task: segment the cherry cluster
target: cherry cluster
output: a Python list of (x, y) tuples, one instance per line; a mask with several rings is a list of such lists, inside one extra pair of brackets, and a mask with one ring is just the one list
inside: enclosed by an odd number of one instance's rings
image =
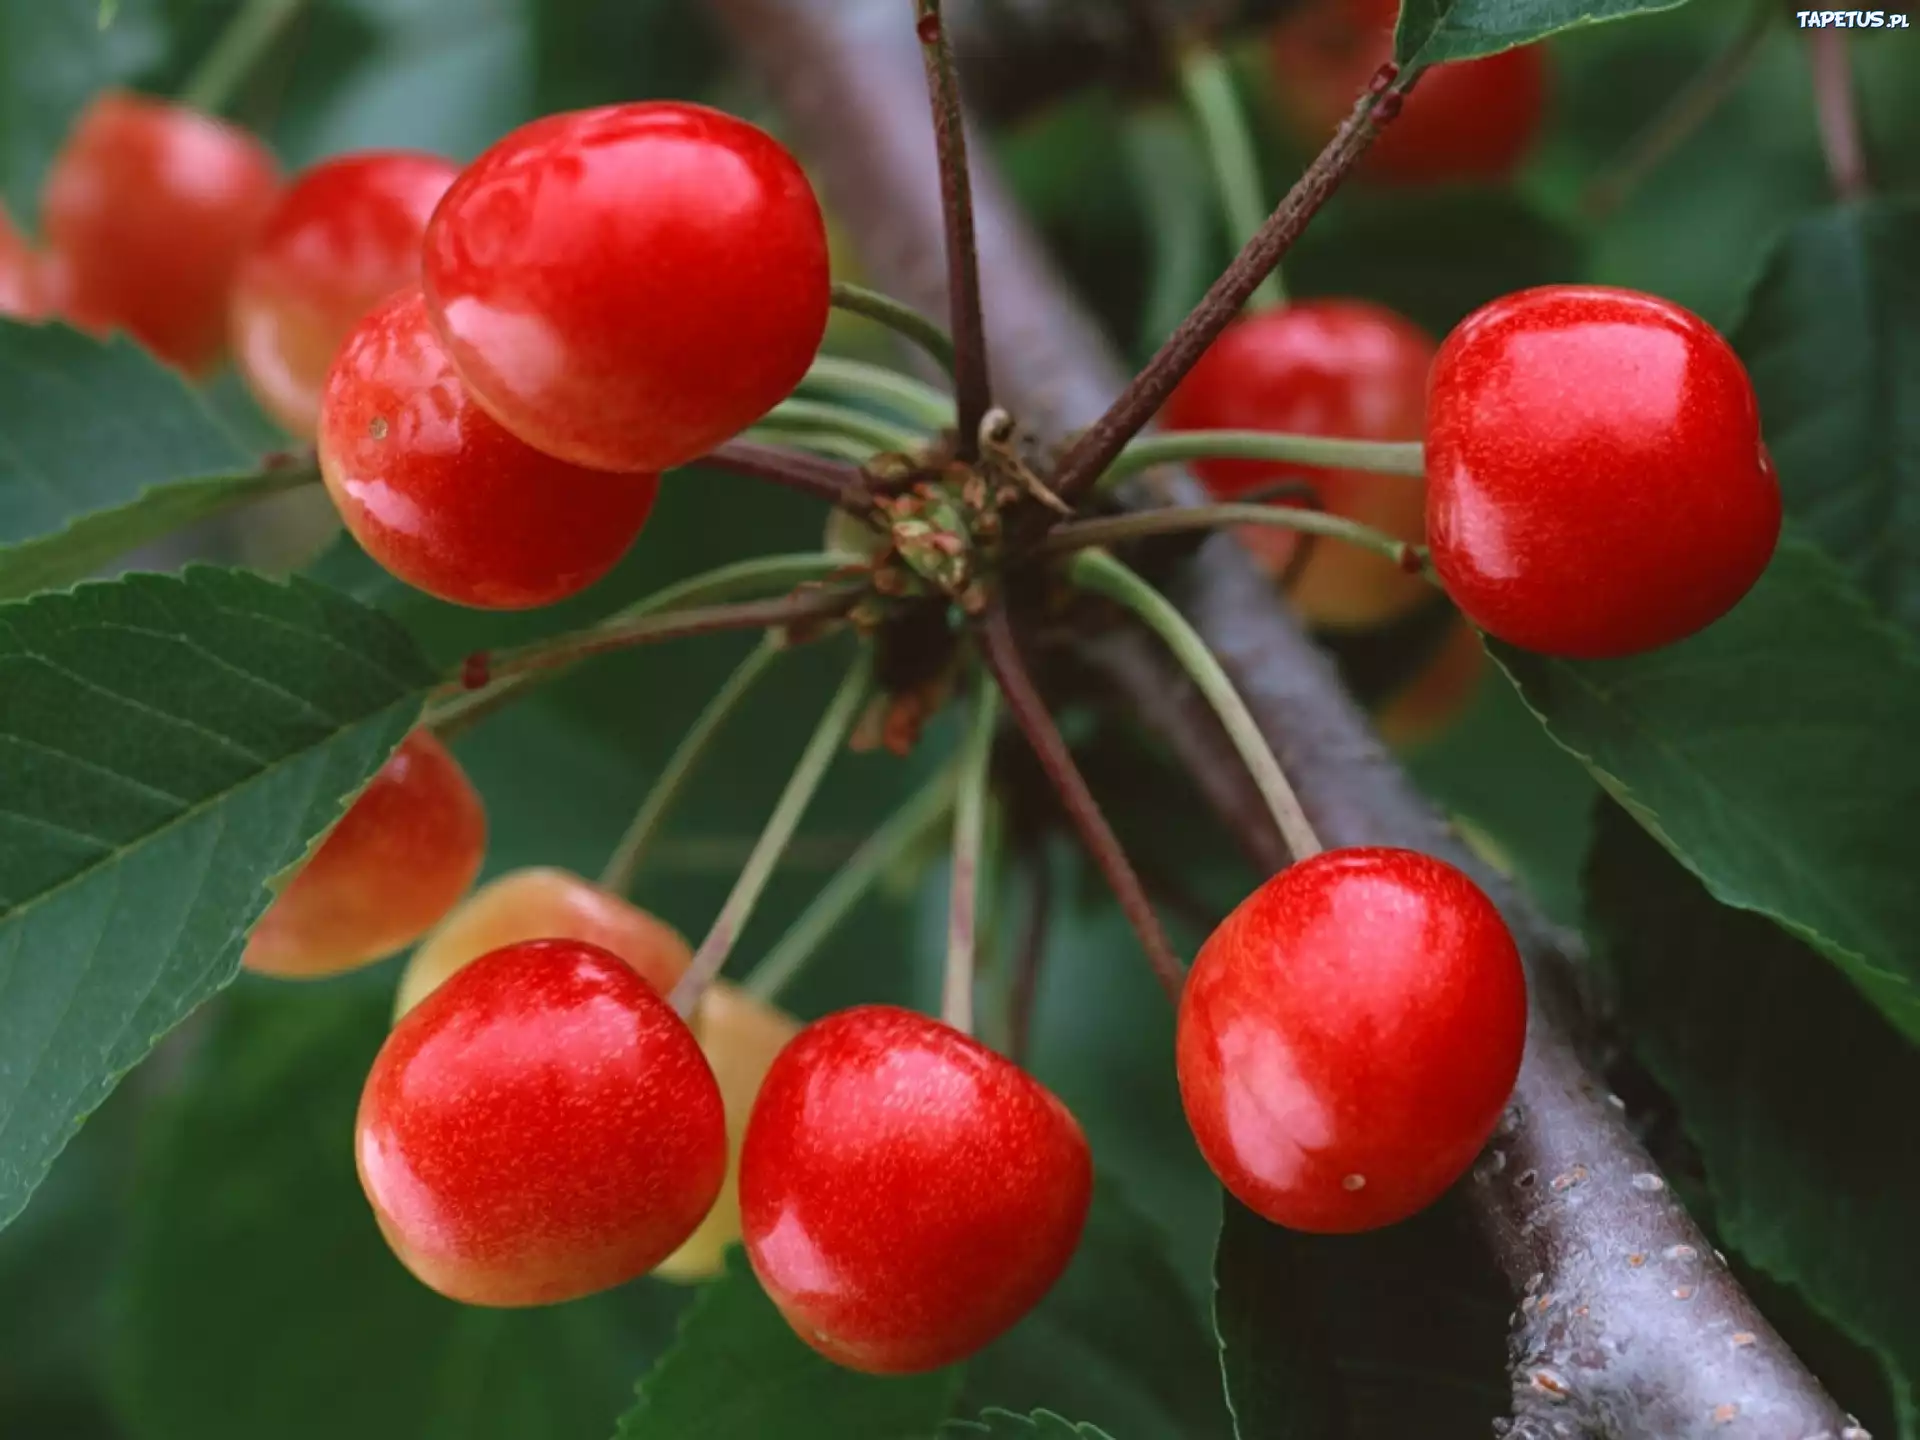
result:
[[(735, 1239), (799, 1337), (838, 1363), (879, 1374), (928, 1370), (971, 1355), (1030, 1311), (1070, 1263), (1091, 1202), (1091, 1152), (1069, 1109), (1026, 1071), (949, 1024), (888, 1006), (857, 1006), (805, 1026), (726, 982), (687, 986), (691, 950), (677, 932), (608, 889), (556, 869), (514, 871), (469, 895), (487, 843), (481, 799), (442, 742), (423, 728), (403, 743), (253, 930), (243, 963), (268, 976), (329, 976), (415, 947), (357, 1118), (357, 1168), (394, 1253), (427, 1285), (472, 1305), (538, 1306), (646, 1275), (707, 1276)], [(182, 370), (204, 372), (229, 343), (258, 398), (291, 433), (315, 437), (323, 479), (346, 524), (373, 558), (413, 585), (453, 602), (500, 609), (551, 604), (604, 576), (644, 527), (664, 471), (694, 460), (755, 423), (801, 383), (824, 334), (831, 296), (822, 210), (794, 157), (751, 124), (695, 105), (645, 102), (548, 117), (514, 131), (464, 169), (432, 156), (382, 151), (327, 160), (285, 185), (257, 142), (200, 114), (113, 94), (85, 114), (49, 178), (43, 253), (0, 233), (0, 308), (131, 333)], [(1162, 417), (1172, 430), (1284, 430), (1367, 440), (1424, 440), (1428, 483), (1339, 470), (1311, 474), (1316, 504), (1430, 551), (1444, 590), (1480, 629), (1548, 654), (1607, 657), (1667, 644), (1715, 620), (1753, 585), (1776, 544), (1781, 506), (1747, 377), (1725, 341), (1679, 306), (1628, 291), (1560, 285), (1503, 297), (1467, 319), (1438, 347), (1403, 317), (1356, 301), (1305, 301), (1258, 311), (1232, 325), (1182, 383)], [(1274, 1222), (1317, 1233), (1366, 1230), (1414, 1215), (1459, 1178), (1495, 1127), (1522, 1061), (1528, 997), (1516, 945), (1490, 899), (1461, 871), (1411, 850), (1346, 849), (1310, 854), (1263, 884), (1209, 937), (1185, 983), (1177, 1019), (1177, 1080), (1199, 1149), (1231, 1193)], [(1389, 558), (1328, 550), (1291, 577), (1298, 607), (1326, 626), (1379, 624), (1430, 594), (1421, 575)], [(1196, 467), (1216, 497), (1243, 496), (1297, 476), (1270, 463), (1214, 458)], [(1264, 524), (1247, 532), (1276, 571), (1289, 568), (1296, 536)], [(1453, 155), (1511, 165), (1471, 126)]]

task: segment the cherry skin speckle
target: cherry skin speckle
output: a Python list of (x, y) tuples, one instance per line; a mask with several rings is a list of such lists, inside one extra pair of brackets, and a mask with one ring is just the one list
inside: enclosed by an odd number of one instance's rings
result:
[(458, 172), (454, 164), (437, 156), (403, 151), (375, 151), (327, 159), (299, 176), (283, 193), (239, 266), (231, 306), (232, 344), (241, 373), (266, 410), (292, 434), (312, 437), (318, 424), (321, 388), (335, 353), (361, 317), (390, 294), (419, 281), (421, 240), (433, 209)]
[[(1310, 300), (1258, 312), (1235, 323), (1210, 347), (1169, 400), (1162, 419), (1169, 430), (1244, 429), (1379, 441), (1414, 441), (1422, 436), (1432, 340), (1415, 325), (1384, 307), (1352, 300)], [(1283, 480), (1311, 484), (1327, 512), (1360, 521), (1413, 544), (1423, 540), (1424, 490), (1418, 478), (1298, 467), (1262, 461), (1206, 460), (1191, 467), (1215, 500), (1230, 501)], [(1331, 627), (1366, 627), (1404, 613), (1432, 595), (1431, 585), (1386, 559), (1334, 541), (1319, 540), (1289, 592), (1295, 605), (1312, 622)], [(1273, 527), (1244, 527), (1240, 536), (1271, 573), (1283, 573), (1301, 540), (1295, 532)]]
[(481, 799), (457, 761), (429, 731), (420, 730), (405, 739), (255, 926), (241, 962), (250, 970), (283, 978), (310, 978), (334, 974), (379, 960), (411, 944), (443, 917), (472, 883), (485, 855), (486, 821)]
[(611, 475), (559, 461), (511, 436), (473, 402), (428, 322), (418, 288), (396, 293), (361, 321), (342, 348), (327, 378), (318, 446), (323, 479), (347, 527), (370, 556), (407, 583), (450, 602), (481, 608), (516, 609), (545, 605), (580, 592), (613, 568), (641, 530), (658, 493), (657, 475)]
[(398, 1022), (366, 1079), (356, 1127), (358, 1173), (381, 1228), (401, 1262), (429, 1287), (466, 1304), (504, 1307), (552, 1304), (598, 1292), (645, 1274), (687, 1239), (715, 1201), (726, 1165), (725, 1127), (719, 1090), (691, 1032), (653, 988), (619, 957), (583, 941), (547, 940), (507, 946), (468, 965)]
[(646, 101), (552, 116), (515, 130), (476, 160), (451, 187), (429, 226), (424, 249), (426, 290), (433, 320), (473, 395), (510, 431), (549, 454), (607, 470), (659, 471), (689, 461), (753, 423), (795, 388), (815, 356), (829, 317), (828, 241), (818, 201), (795, 159), (771, 137), (741, 120), (697, 105)]
[(939, 1368), (969, 1356), (1012, 1326), (1040, 1300), (1064, 1271), (1078, 1243), (1091, 1197), (1091, 1159), (1082, 1131), (1062, 1103), (1024, 1071), (942, 1022), (889, 1006), (866, 1006), (836, 1013), (807, 1027), (774, 1061), (749, 1124), (741, 1161), (740, 1190), (745, 1243), (752, 1267), (799, 1337), (835, 1363), (872, 1374), (911, 1373)]
[(1461, 871), (1415, 851), (1371, 848), (1329, 851), (1283, 870), (1245, 900), (1207, 939), (1189, 976), (1178, 1014), (1176, 1062), (1185, 1113), (1207, 1163), (1234, 1197), (1275, 1224), (1315, 1233), (1361, 1232), (1404, 1220), (1429, 1205), (1466, 1171), (1500, 1119), (1520, 1065), (1526, 1026), (1526, 986), (1515, 943), (1490, 899)]
[(1637, 653), (1680, 640), (1718, 619), (1753, 587), (1773, 554), (1782, 522), (1780, 487), (1762, 443), (1757, 403), (1744, 367), (1727, 343), (1702, 320), (1671, 302), (1637, 292), (1589, 286), (1548, 286), (1507, 295), (1469, 316), (1443, 344), (1433, 369), (1427, 420), (1428, 526), (1435, 566), (1448, 593), (1475, 624), (1514, 645), (1552, 655), (1593, 659)]
[[(1435, 65), (1423, 74), (1395, 114), (1387, 108), (1397, 97), (1389, 96), (1375, 112), (1385, 124), (1360, 161), (1360, 174), (1377, 183), (1401, 185), (1466, 181), (1499, 181), (1511, 175), (1525, 158), (1541, 126), (1548, 85), (1547, 54), (1540, 45), (1528, 45), (1476, 60)], [(1349, 114), (1358, 95), (1376, 82), (1391, 54), (1399, 0), (1314, 0), (1274, 28), (1270, 50), (1278, 97), (1304, 142), (1318, 149)]]
[(195, 375), (209, 369), (225, 349), (229, 293), (240, 259), (274, 202), (279, 182), (276, 162), (260, 143), (242, 131), (189, 108), (111, 91), (94, 100), (77, 122), (50, 170), (43, 199), (42, 222), (47, 245), (45, 301), (64, 318), (96, 333), (123, 328), (166, 362)]

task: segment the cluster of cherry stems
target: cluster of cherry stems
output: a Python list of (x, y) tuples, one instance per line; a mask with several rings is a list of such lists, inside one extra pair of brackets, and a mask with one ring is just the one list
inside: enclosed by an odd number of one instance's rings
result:
[[(960, 1360), (1008, 1328), (1049, 1290), (1073, 1254), (1091, 1197), (1090, 1150), (1068, 1109), (1023, 1069), (952, 1025), (890, 1006), (860, 1006), (801, 1027), (753, 989), (712, 978), (745, 916), (733, 900), (702, 953), (621, 895), (637, 854), (603, 885), (551, 868), (508, 873), (463, 900), (481, 865), (486, 825), (479, 797), (432, 729), (401, 745), (253, 931), (244, 964), (283, 978), (335, 974), (417, 945), (400, 985), (395, 1026), (367, 1081), (356, 1130), (360, 1178), (393, 1251), (429, 1286), (470, 1304), (516, 1306), (563, 1301), (649, 1274), (708, 1276), (735, 1239), (799, 1336), (838, 1363), (882, 1374)], [(689, 104), (639, 103), (548, 117), (514, 131), (464, 169), (431, 155), (379, 151), (326, 160), (282, 187), (270, 155), (248, 136), (184, 107), (112, 93), (82, 116), (47, 183), (42, 252), (0, 222), (0, 312), (129, 332), (182, 371), (204, 373), (230, 342), (257, 398), (290, 433), (316, 437), (321, 475), (346, 525), (373, 558), (413, 586), (465, 606), (522, 609), (574, 595), (606, 574), (640, 534), (666, 472), (756, 427), (809, 417), (790, 397), (814, 369), (832, 300), (825, 224), (807, 177), (777, 141), (741, 120)], [(1443, 589), (1479, 628), (1534, 651), (1589, 658), (1642, 652), (1700, 630), (1741, 599), (1773, 553), (1781, 506), (1746, 373), (1718, 334), (1678, 306), (1638, 292), (1556, 285), (1506, 296), (1474, 313), (1438, 348), (1401, 316), (1358, 301), (1269, 302), (1227, 328), (1175, 391), (1160, 418), (1177, 439), (1144, 442), (1115, 469), (1187, 457), (1217, 499), (1252, 498), (1302, 474), (1256, 443), (1259, 431), (1424, 443), (1425, 480), (1331, 467), (1309, 474), (1319, 511), (1382, 531), (1376, 548), (1293, 555), (1305, 512), (1228, 511), (1255, 548), (1315, 624), (1377, 625), (1432, 593), (1406, 557), (1424, 536)], [(1495, 1125), (1521, 1062), (1527, 997), (1516, 945), (1490, 900), (1459, 870), (1409, 850), (1319, 850), (1257, 741), (1248, 765), (1272, 783), (1297, 862), (1261, 886), (1209, 937), (1180, 994), (1176, 1059), (1181, 1094), (1201, 1152), (1232, 1194), (1276, 1223), (1325, 1233), (1386, 1226), (1427, 1206), (1463, 1173)], [(1376, 179), (1498, 174), (1513, 164), (1540, 110), (1537, 52), (1438, 70), (1369, 163)], [(1380, 33), (1381, 5), (1360, 0), (1313, 9), (1276, 37), (1276, 64), (1313, 125), (1331, 124), (1380, 57), (1340, 39)], [(802, 763), (816, 780), (868, 694), (856, 673)], [(1191, 645), (1186, 657), (1229, 721), (1237, 701)], [(1126, 597), (1125, 569), (1102, 552), (1083, 581)], [(985, 702), (970, 750), (981, 781), (994, 727)], [(898, 376), (882, 391), (944, 401)], [(1181, 622), (1147, 606), (1171, 640)]]

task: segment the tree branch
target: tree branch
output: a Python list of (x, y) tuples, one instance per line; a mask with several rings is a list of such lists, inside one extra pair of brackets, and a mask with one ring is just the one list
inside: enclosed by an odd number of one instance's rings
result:
[[(1173, 595), (1222, 661), (1296, 784), (1314, 826), (1330, 844), (1385, 843), (1424, 849), (1474, 872), (1507, 913), (1527, 956), (1533, 1005), (1528, 1050), (1507, 1122), (1463, 1191), (1516, 1298), (1514, 1436), (1699, 1437), (1704, 1440), (1809, 1440), (1824, 1430), (1838, 1437), (1848, 1421), (1758, 1313), (1677, 1203), (1578, 1052), (1567, 940), (1453, 838), (1371, 733), (1328, 662), (1294, 626), (1269, 581), (1230, 537), (1218, 536), (1197, 551)], [(822, 173), (833, 203), (881, 284), (924, 309), (941, 305), (939, 188), (924, 161), (929, 134), (908, 119), (923, 112), (918, 51), (909, 27), (884, 25), (864, 0), (711, 0), (783, 105)], [(1011, 207), (991, 165), (977, 165), (974, 179), (983, 276), (996, 298), (988, 329), (1000, 394), (1024, 419), (1057, 435), (1092, 423), (1125, 382), (1117, 362)], [(1277, 869), (1285, 850), (1216, 719), (1146, 634), (1129, 628), (1089, 639), (1089, 652), (1136, 711), (1163, 736), (1255, 863)], [(1161, 476), (1156, 500), (1198, 504), (1202, 493), (1189, 479)], [(1674, 1266), (1685, 1264), (1691, 1295), (1678, 1300)]]

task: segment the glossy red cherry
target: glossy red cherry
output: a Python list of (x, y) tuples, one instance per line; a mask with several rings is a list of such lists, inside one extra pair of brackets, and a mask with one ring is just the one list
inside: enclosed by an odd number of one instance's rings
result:
[[(1373, 141), (1361, 163), (1361, 172), (1370, 179), (1390, 184), (1504, 179), (1518, 167), (1540, 128), (1547, 87), (1546, 55), (1541, 46), (1511, 49), (1477, 60), (1436, 65), (1424, 72), (1398, 115)], [(1389, 61), (1400, 0), (1316, 0), (1275, 27), (1270, 48), (1279, 98), (1307, 143), (1317, 147), (1329, 138), (1384, 62)]]
[(1777, 479), (1763, 446), (1755, 396), (1742, 362), (1711, 326), (1672, 302), (1636, 292), (1589, 286), (1548, 286), (1507, 295), (1469, 316), (1444, 343), (1433, 368), (1427, 437), (1428, 529), (1436, 568), (1448, 593), (1475, 624), (1515, 645), (1548, 654), (1587, 658), (1626, 655), (1671, 643), (1705, 627), (1739, 602), (1763, 572), (1777, 543), (1783, 510)]
[(0, 318), (30, 320), (39, 318), (42, 311), (40, 259), (26, 237), (18, 230), (4, 207), (0, 207)]
[(690, 460), (747, 427), (793, 390), (810, 365), (824, 333), (830, 303), (827, 240), (819, 204), (795, 159), (770, 136), (734, 117), (687, 103), (645, 102), (552, 116), (515, 130), (474, 162), (451, 188), (428, 229), (424, 275), (431, 313), (461, 375), (484, 406), (510, 431), (549, 454), (608, 470), (661, 470)]
[(1515, 943), (1491, 901), (1464, 873), (1412, 850), (1369, 848), (1330, 851), (1287, 868), (1254, 892), (1211, 934), (1188, 977), (1177, 1020), (1177, 1069), (1186, 1115), (1208, 1164), (1235, 1198), (1276, 1224), (1313, 1233), (1356, 1233), (1405, 1219), (1432, 1203), (1467, 1169), (1501, 1115), (1520, 1066), (1526, 1023), (1525, 984)]
[(64, 317), (96, 332), (123, 327), (162, 359), (191, 373), (212, 366), (225, 347), (229, 290), (241, 256), (273, 204), (279, 177), (273, 157), (256, 139), (205, 114), (156, 100), (117, 92), (99, 96), (82, 115), (53, 164), (44, 193), (42, 222), (49, 253), (50, 299)]
[(746, 1252), (761, 1282), (801, 1339), (840, 1365), (879, 1375), (936, 1369), (972, 1354), (1014, 1324), (1042, 1298), (1069, 1263), (1085, 1221), (1091, 1194), (1091, 1160), (1081, 1128), (1060, 1101), (1020, 1068), (939, 1021), (890, 1007), (866, 1006), (837, 1013), (807, 1027), (773, 1062), (749, 1122), (741, 1161), (740, 1194)]
[(238, 368), (263, 407), (292, 434), (311, 437), (318, 423), (321, 389), (334, 356), (356, 323), (384, 297), (419, 281), (421, 240), (433, 208), (459, 171), (451, 162), (429, 154), (378, 150), (325, 160), (298, 177), (282, 194), (238, 267), (231, 304), (231, 335)]
[(431, 733), (423, 730), (409, 734), (255, 926), (242, 959), (248, 969), (285, 978), (318, 977), (361, 966), (395, 953), (423, 935), (452, 908), (475, 879), (485, 853), (486, 823), (482, 802), (458, 762)]
[(318, 451), (324, 481), (346, 525), (370, 556), (407, 583), (455, 604), (515, 610), (552, 603), (587, 588), (614, 567), (642, 528), (658, 493), (657, 475), (610, 475), (560, 461), (519, 441), (473, 403), (427, 319), (420, 292), (415, 288), (395, 294), (364, 318), (341, 347), (323, 392)]
[(644, 979), (615, 955), (583, 941), (543, 940), (502, 947), (463, 968), (395, 1025), (366, 1080), (357, 1122), (357, 1162), (363, 1186), (395, 1255), (425, 1284), (474, 1306), (530, 1306), (570, 1300), (623, 1283), (650, 1270), (692, 1234), (719, 1192), (728, 1157), (721, 1094), (690, 1030)]
[[(1415, 325), (1384, 307), (1353, 300), (1308, 300), (1252, 314), (1231, 326), (1202, 357), (1169, 400), (1162, 418), (1168, 430), (1247, 429), (1380, 441), (1413, 441), (1422, 437), (1432, 340)], [(1364, 522), (1412, 544), (1423, 540), (1424, 487), (1409, 477), (1306, 468), (1259, 461), (1213, 460), (1194, 463), (1193, 470), (1214, 497), (1224, 501), (1285, 480), (1312, 484), (1327, 512)], [(1406, 612), (1431, 595), (1430, 585), (1384, 558), (1331, 540), (1318, 542), (1290, 591), (1294, 603), (1309, 620), (1332, 627), (1365, 627)], [(1246, 527), (1240, 537), (1275, 575), (1284, 571), (1299, 542), (1295, 532), (1270, 527)]]

